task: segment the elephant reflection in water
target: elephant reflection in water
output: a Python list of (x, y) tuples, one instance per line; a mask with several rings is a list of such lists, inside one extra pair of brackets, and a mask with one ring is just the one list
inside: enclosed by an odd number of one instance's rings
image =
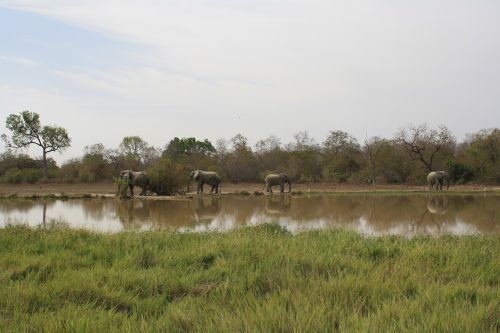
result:
[(198, 222), (210, 222), (214, 219), (219, 215), (221, 210), (220, 205), (220, 197), (198, 197), (196, 203), (197, 203), (196, 207), (194, 211), (195, 220)]
[(271, 215), (280, 215), (286, 212), (290, 209), (291, 205), (291, 196), (267, 196), (266, 199), (266, 212)]
[(148, 208), (148, 204), (147, 200), (126, 200), (118, 202), (116, 213), (120, 221), (127, 227), (137, 228), (140, 227), (149, 220), (150, 212)]
[(429, 198), (427, 205), (427, 209), (431, 214), (436, 215), (443, 215), (447, 213), (449, 205), (449, 196), (433, 195)]
[[(423, 213), (413, 226), (413, 228), (419, 229), (421, 227), (426, 227), (435, 226), (437, 233), (440, 233), (441, 229), (441, 225), (447, 222), (447, 219), (443, 216), (447, 214), (450, 200), (448, 196), (437, 195), (433, 195), (428, 199), (425, 212)], [(425, 222), (425, 217), (429, 214), (430, 221)]]

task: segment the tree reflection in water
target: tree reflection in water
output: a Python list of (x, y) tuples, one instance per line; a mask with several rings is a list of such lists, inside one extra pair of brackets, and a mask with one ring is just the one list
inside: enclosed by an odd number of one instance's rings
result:
[(262, 223), (277, 222), (291, 230), (324, 229), (333, 229), (344, 228), (371, 235), (398, 234), (411, 236), (417, 234), (442, 234), (499, 233), (500, 196), (434, 194), (430, 195), (396, 195), (340, 194), (338, 195), (313, 195), (295, 196), (287, 195), (265, 196), (200, 196), (193, 199), (183, 199), (166, 201), (134, 198), (130, 200), (101, 199), (91, 200), (6, 200), (0, 201), (0, 227), (10, 224), (26, 224), (33, 227), (65, 223), (71, 227), (114, 232), (122, 230), (162, 229), (185, 230), (226, 230), (237, 227)]

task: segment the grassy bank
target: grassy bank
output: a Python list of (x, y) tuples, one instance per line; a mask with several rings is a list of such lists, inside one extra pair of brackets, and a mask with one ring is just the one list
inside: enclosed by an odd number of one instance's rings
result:
[(500, 323), (500, 237), (454, 237), (405, 239), (396, 237), (365, 239), (353, 233), (328, 231), (308, 232), (293, 236), (272, 224), (255, 228), (246, 228), (223, 234), (133, 233), (106, 235), (70, 230), (31, 230), (17, 227), (0, 229), (0, 331), (118, 331), (282, 332), (374, 331), (475, 332), (499, 331)]

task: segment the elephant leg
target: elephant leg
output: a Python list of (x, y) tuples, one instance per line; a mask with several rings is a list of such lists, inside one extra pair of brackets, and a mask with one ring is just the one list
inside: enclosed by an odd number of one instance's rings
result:
[(197, 183), (197, 194), (200, 194), (201, 184), (202, 183)]
[(211, 187), (210, 194), (213, 194), (215, 189), (215, 188), (212, 184)]
[(284, 184), (282, 181), (280, 184), (280, 193), (284, 193)]
[(134, 196), (134, 191), (133, 193), (134, 186), (133, 185), (129, 185), (130, 193), (131, 191), (131, 196)]

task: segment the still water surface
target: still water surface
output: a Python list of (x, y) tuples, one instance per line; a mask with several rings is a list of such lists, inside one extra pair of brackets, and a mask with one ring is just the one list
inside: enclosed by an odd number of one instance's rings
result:
[(316, 229), (350, 229), (366, 235), (377, 235), (396, 234), (410, 237), (419, 234), (441, 235), (500, 234), (500, 195), (385, 195), (324, 195), (302, 196), (279, 195), (255, 197), (219, 196), (203, 196), (189, 200), (163, 201), (138, 199), (130, 200), (98, 199), (33, 201), (29, 200), (0, 200), (0, 226), (23, 224), (33, 227), (67, 226), (71, 228), (86, 229), (102, 232), (117, 232), (127, 230), (157, 230), (172, 229), (180, 231), (223, 231), (243, 226), (250, 226), (272, 222), (280, 224), (293, 232)]

